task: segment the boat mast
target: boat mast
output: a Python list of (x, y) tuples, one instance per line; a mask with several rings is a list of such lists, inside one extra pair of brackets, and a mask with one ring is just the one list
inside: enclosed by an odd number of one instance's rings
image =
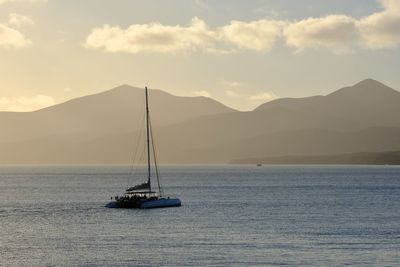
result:
[(151, 164), (150, 159), (151, 161), (150, 154), (150, 143), (149, 126), (150, 128), (149, 121), (149, 116), (148, 97), (148, 90), (146, 85), (145, 90), (146, 109), (146, 120), (147, 138), (147, 155), (148, 173), (148, 178), (149, 192), (151, 192), (151, 182), (150, 178), (151, 174), (150, 175), (151, 169), (150, 163)]

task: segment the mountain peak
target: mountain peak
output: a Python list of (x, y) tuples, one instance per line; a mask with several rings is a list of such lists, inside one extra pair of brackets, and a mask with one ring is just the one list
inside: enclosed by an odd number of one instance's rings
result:
[(349, 87), (345, 87), (334, 92), (328, 95), (328, 97), (336, 96), (343, 96), (352, 98), (355, 97), (361, 97), (365, 96), (374, 97), (383, 97), (393, 95), (399, 95), (400, 93), (397, 91), (376, 80), (368, 78), (359, 82), (354, 85)]
[(136, 87), (135, 87), (128, 84), (122, 84), (120, 85), (115, 87), (107, 91), (122, 90), (126, 90), (137, 89), (141, 89)]
[[(102, 93), (109, 94), (125, 94), (124, 97), (127, 97), (126, 93), (127, 94), (138, 94), (136, 93), (144, 94), (144, 91), (145, 87), (138, 87), (127, 84), (122, 84), (106, 91), (99, 93), (100, 94), (104, 94)], [(165, 95), (172, 96), (177, 97), (165, 91), (158, 89), (152, 88), (148, 88), (151, 93), (152, 91), (152, 94)]]
[(359, 82), (352, 86), (354, 89), (354, 87), (358, 87), (366, 89), (377, 89), (384, 88), (391, 89), (391, 88), (376, 80), (369, 78), (364, 80), (363, 80)]
[(317, 96), (302, 98), (284, 98), (265, 103), (256, 108), (256, 110), (264, 110), (270, 108), (277, 108), (303, 109), (312, 106), (332, 101), (337, 104), (342, 102), (353, 103), (361, 102), (368, 103), (372, 103), (376, 102), (383, 103), (390, 101), (398, 101), (400, 98), (400, 92), (393, 89), (374, 79), (369, 78), (359, 82), (352, 86), (345, 87), (335, 91), (325, 96)]

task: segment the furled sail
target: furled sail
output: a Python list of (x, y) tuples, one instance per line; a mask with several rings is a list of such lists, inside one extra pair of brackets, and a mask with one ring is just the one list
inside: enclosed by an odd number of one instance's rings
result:
[(143, 190), (150, 190), (150, 186), (148, 182), (143, 183), (138, 185), (136, 185), (127, 189), (126, 191), (130, 191)]

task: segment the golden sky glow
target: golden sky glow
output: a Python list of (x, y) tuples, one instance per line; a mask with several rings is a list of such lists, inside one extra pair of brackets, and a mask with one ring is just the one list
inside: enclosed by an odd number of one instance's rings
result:
[(369, 77), (379, 80), (396, 89), (400, 88), (399, 68), (400, 24), (400, 0), (365, 0), (331, 1), (304, 0), (295, 2), (287, 0), (243, 1), (208, 1), (204, 0), (188, 1), (106, 1), (0, 0), (0, 110), (27, 111), (65, 101), (71, 98), (103, 91), (122, 84), (163, 89), (173, 94), (188, 96), (201, 95), (214, 98), (231, 107), (243, 110), (252, 109), (264, 102), (281, 97), (299, 97), (326, 93)]

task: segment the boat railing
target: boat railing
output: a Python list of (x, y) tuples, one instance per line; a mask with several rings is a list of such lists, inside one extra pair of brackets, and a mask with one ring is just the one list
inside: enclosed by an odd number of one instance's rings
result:
[(168, 199), (175, 199), (180, 198), (176, 195), (164, 195), (161, 197)]

